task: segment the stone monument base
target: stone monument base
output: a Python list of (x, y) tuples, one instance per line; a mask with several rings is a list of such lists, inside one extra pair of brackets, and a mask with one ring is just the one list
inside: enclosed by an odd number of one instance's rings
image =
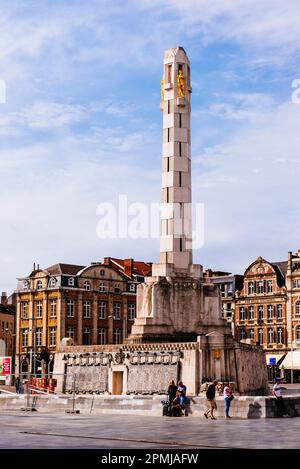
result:
[(58, 378), (57, 387), (58, 392), (73, 393), (127, 395), (138, 395), (165, 394), (170, 380), (182, 380), (187, 387), (188, 394), (193, 395), (199, 394), (202, 383), (216, 379), (222, 382), (227, 381), (236, 383), (236, 391), (241, 394), (251, 394), (262, 395), (267, 393), (268, 385), (264, 351), (260, 347), (236, 342), (217, 332), (212, 332), (206, 335), (199, 336), (196, 342), (184, 342), (141, 344), (126, 344), (106, 346), (61, 346), (55, 356), (54, 373)]

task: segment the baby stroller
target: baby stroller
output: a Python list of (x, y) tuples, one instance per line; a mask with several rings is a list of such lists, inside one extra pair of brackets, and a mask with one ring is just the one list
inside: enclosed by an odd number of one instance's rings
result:
[(168, 400), (166, 400), (161, 401), (161, 403), (163, 406), (163, 416), (172, 416), (172, 403)]

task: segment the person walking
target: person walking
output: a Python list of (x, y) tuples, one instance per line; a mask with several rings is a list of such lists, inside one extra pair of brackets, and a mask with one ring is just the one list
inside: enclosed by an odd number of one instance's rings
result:
[(215, 399), (216, 387), (219, 381), (215, 380), (208, 386), (208, 388), (206, 392), (206, 397), (209, 403), (210, 407), (204, 414), (205, 418), (208, 419), (208, 415), (210, 412), (211, 416), (210, 419), (216, 419), (213, 414), (214, 414), (214, 410), (217, 408)]
[(272, 390), (272, 394), (273, 394), (276, 400), (275, 402), (276, 402), (277, 413), (279, 417), (283, 417), (285, 414), (286, 416), (284, 402), (282, 395), (282, 390), (280, 385), (281, 383), (281, 379), (279, 378), (275, 378), (275, 383)]
[(224, 388), (223, 393), (225, 401), (225, 412), (226, 418), (231, 418), (229, 415), (229, 410), (231, 402), (234, 399), (233, 392), (230, 386), (229, 387), (229, 382), (225, 382), (224, 385), (225, 385)]

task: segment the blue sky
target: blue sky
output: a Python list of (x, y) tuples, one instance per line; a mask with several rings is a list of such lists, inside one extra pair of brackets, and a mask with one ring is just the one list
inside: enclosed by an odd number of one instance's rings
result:
[(193, 200), (205, 205), (205, 244), (194, 253), (194, 260), (205, 267), (241, 273), (259, 254), (271, 261), (287, 259), (287, 251), (299, 249), (300, 104), (291, 102), (292, 81), (300, 77), (300, 17), (298, 1), (234, 0), (230, 1), (186, 0), (104, 1), (100, 0), (2, 1), (0, 25), (0, 79), (6, 82), (6, 104), (0, 104), (0, 166), (1, 176), (0, 289), (10, 292), (16, 287), (16, 278), (29, 274), (34, 261), (45, 267), (58, 262), (85, 264), (108, 256), (133, 257), (137, 259), (156, 262), (159, 256), (158, 240), (99, 239), (96, 234), (97, 217), (96, 208), (101, 202), (116, 202), (119, 194), (127, 194), (129, 202), (158, 202), (160, 198), (162, 118), (159, 108), (163, 53), (165, 49), (179, 45), (184, 47), (191, 61), (192, 85), (192, 124)]

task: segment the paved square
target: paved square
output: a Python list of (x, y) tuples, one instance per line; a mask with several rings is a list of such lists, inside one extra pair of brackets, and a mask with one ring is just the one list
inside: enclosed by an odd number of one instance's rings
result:
[(171, 449), (204, 448), (237, 449), (300, 448), (300, 418), (243, 420), (233, 419), (227, 421), (223, 419), (213, 421), (209, 420), (185, 417), (177, 418), (128, 415), (113, 415), (103, 414), (99, 415), (49, 414), (43, 413), (1, 412), (2, 430), (0, 438), (0, 448), (34, 448), (47, 449), (51, 448), (64, 449), (108, 449), (126, 448), (130, 449), (145, 448), (153, 449), (162, 448)]

